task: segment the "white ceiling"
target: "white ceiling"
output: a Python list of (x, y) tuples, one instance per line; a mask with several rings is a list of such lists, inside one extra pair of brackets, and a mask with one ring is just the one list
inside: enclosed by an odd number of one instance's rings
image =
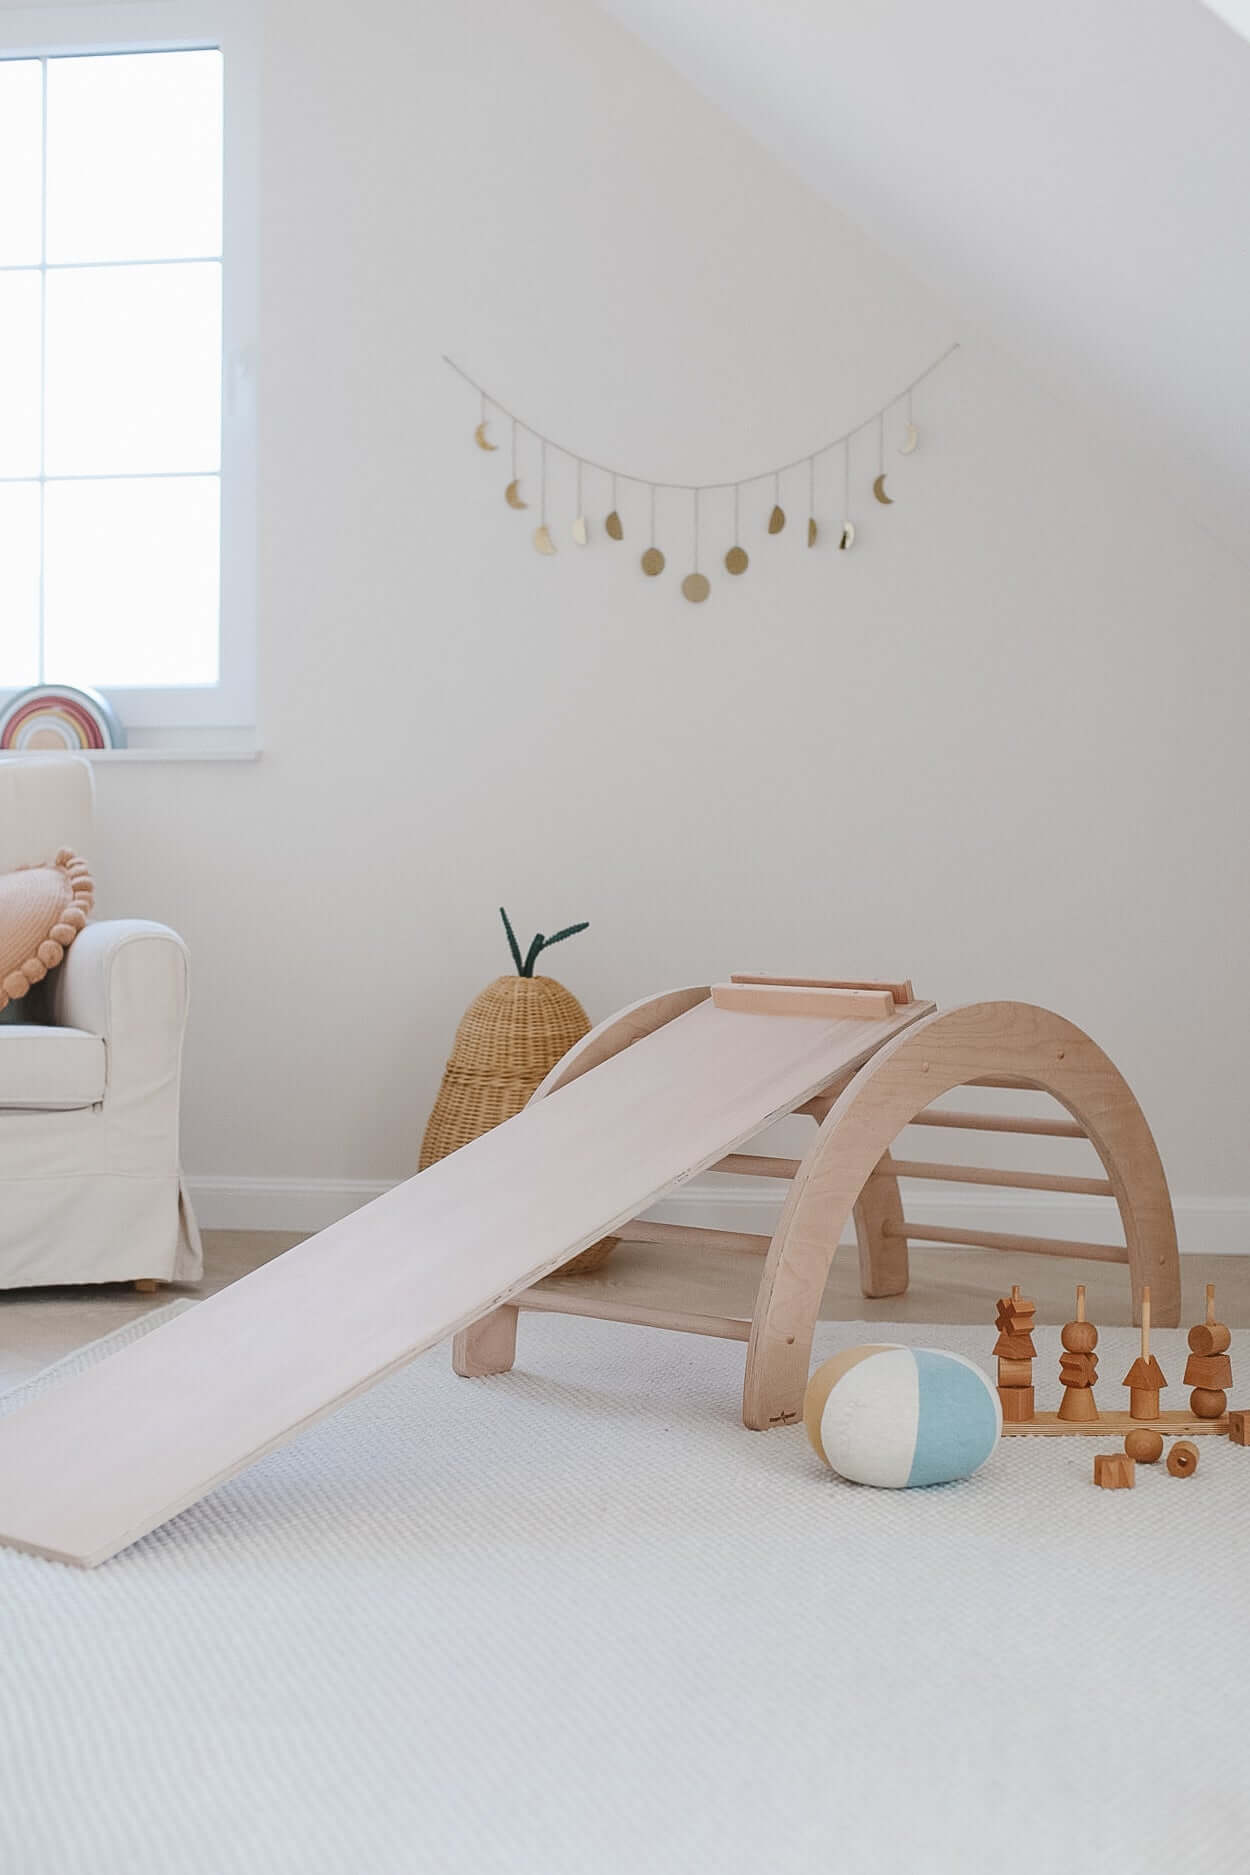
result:
[[(1250, 46), (1199, 0), (1053, 0), (1043, 7), (981, 0), (602, 0), (603, 5), (950, 301), (953, 314), (976, 324), (1088, 413), (1094, 429), (1176, 481), (1177, 500), (1242, 553), (1250, 542)], [(1241, 0), (1219, 0), (1221, 11), (1233, 15)]]

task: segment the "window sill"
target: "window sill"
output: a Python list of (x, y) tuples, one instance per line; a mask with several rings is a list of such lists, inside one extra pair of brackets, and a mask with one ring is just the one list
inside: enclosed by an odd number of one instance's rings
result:
[[(129, 747), (117, 749), (72, 751), (92, 764), (103, 763), (222, 763), (253, 762), (259, 760), (262, 752), (261, 747), (150, 747)], [(25, 760), (33, 752), (23, 752)]]

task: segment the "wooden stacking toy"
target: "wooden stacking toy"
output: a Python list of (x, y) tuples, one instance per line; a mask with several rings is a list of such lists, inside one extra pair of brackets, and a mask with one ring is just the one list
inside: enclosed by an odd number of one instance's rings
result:
[(1135, 1420), (1157, 1420), (1160, 1415), (1160, 1394), (1167, 1381), (1157, 1360), (1150, 1353), (1151, 1311), (1150, 1287), (1146, 1287), (1143, 1295), (1141, 1321), (1141, 1351), (1122, 1384), (1130, 1390), (1130, 1417)]
[(1078, 1284), (1076, 1294), (1076, 1318), (1065, 1325), (1061, 1332), (1061, 1340), (1064, 1351), (1060, 1364), (1060, 1376), (1064, 1390), (1058, 1418), (1067, 1421), (1087, 1421), (1099, 1418), (1093, 1390), (1097, 1367), (1097, 1357), (1094, 1352), (1098, 1339), (1098, 1330), (1086, 1320), (1085, 1310), (1086, 1286)]
[(1206, 1285), (1206, 1320), (1189, 1331), (1188, 1341), (1191, 1351), (1184, 1374), (1184, 1383), (1194, 1388), (1190, 1398), (1191, 1411), (1200, 1419), (1216, 1419), (1225, 1413), (1227, 1406), (1227, 1389), (1232, 1383), (1231, 1359), (1228, 1350), (1231, 1344), (1231, 1334), (1227, 1325), (1215, 1321), (1214, 1308), (1215, 1284)]
[(1032, 1336), (1036, 1302), (1021, 1298), (1019, 1286), (1013, 1285), (1010, 1296), (998, 1301), (996, 1323), (999, 1332), (993, 1351), (997, 1359), (998, 1392), (1004, 1421), (1021, 1422), (1032, 1418), (1034, 1411), (1034, 1392), (1032, 1366), (1036, 1351)]

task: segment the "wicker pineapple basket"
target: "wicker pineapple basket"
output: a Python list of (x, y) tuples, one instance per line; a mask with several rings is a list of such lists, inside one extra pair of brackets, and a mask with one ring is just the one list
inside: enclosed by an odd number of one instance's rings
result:
[[(536, 948), (522, 961), (504, 914), (519, 974), (498, 977), (472, 1001), (459, 1024), (439, 1091), (426, 1128), (419, 1157), (422, 1170), (519, 1112), (563, 1055), (590, 1030), (589, 1020), (578, 999), (555, 979), (531, 974)], [(583, 1274), (602, 1266), (618, 1240), (610, 1237), (599, 1240), (561, 1267), (559, 1274)], [(534, 940), (539, 949), (558, 940)]]

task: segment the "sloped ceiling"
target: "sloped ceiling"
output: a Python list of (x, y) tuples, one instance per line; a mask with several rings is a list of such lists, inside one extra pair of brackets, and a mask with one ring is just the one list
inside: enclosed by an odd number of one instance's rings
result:
[[(984, 331), (1089, 416), (1092, 429), (1175, 483), (1178, 500), (1239, 553), (1250, 554), (1250, 45), (1200, 0), (1056, 0), (1034, 7), (981, 0), (604, 0), (604, 6), (949, 301), (954, 314)], [(1074, 448), (1088, 447), (1088, 434), (1074, 428)]]

